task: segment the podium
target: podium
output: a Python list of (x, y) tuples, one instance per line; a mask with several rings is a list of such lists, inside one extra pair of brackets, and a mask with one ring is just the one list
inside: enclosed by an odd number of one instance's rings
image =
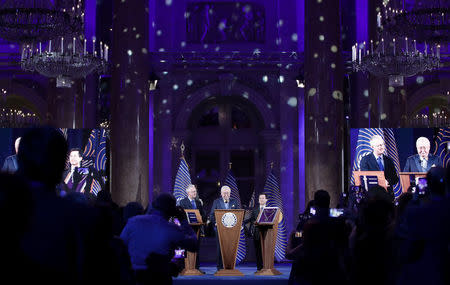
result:
[(281, 272), (274, 268), (274, 263), (275, 247), (278, 229), (278, 225), (282, 218), (282, 214), (278, 207), (264, 207), (260, 212), (257, 219), (256, 226), (258, 227), (260, 234), (261, 245), (263, 261), (263, 269), (255, 273), (255, 275), (264, 275), (268, 276), (277, 275), (281, 275)]
[[(190, 276), (203, 275), (203, 273), (196, 269), (196, 260), (198, 255), (197, 252), (193, 252), (187, 251), (185, 262), (185, 267), (179, 275)], [(203, 224), (202, 218), (198, 209), (185, 209), (186, 214), (187, 216), (187, 220), (189, 224), (192, 228), (196, 234), (198, 240), (199, 238), (200, 229)]]
[(414, 175), (415, 178), (421, 178), (426, 177), (426, 172), (400, 172), (399, 175), (403, 193), (407, 192), (407, 190), (410, 186), (411, 185), (410, 180), (410, 176), (413, 175)]
[[(386, 180), (383, 171), (353, 171), (353, 175), (355, 182), (355, 186), (359, 186), (364, 185), (365, 189), (369, 189), (372, 184), (368, 184), (367, 176), (376, 176), (377, 178), (378, 184), (387, 190), (387, 186), (385, 182)], [(363, 177), (363, 181), (362, 182), (360, 178), (362, 175)]]
[(244, 209), (216, 209), (214, 214), (215, 214), (221, 254), (224, 268), (218, 271), (213, 275), (218, 276), (244, 276), (243, 273), (235, 268), (236, 258), (240, 235), (244, 214)]

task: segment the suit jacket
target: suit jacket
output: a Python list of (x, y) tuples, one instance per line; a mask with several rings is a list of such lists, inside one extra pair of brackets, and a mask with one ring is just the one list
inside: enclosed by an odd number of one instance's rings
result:
[[(204, 210), (203, 205), (201, 201), (197, 199), (195, 199), (196, 209), (198, 209), (202, 218), (203, 222), (206, 222), (206, 213)], [(191, 202), (187, 196), (179, 201), (179, 205), (184, 209), (193, 209)]]
[[(214, 210), (217, 209), (226, 209), (225, 206), (223, 198), (222, 197), (215, 200), (214, 201), (211, 209), (210, 216), (210, 220), (213, 224), (214, 225), (216, 221), (215, 220)], [(237, 200), (232, 198), (230, 198), (229, 201), (229, 209), (240, 209), (240, 206)]]
[[(399, 178), (396, 171), (395, 166), (391, 158), (385, 155), (383, 155), (384, 167), (384, 173), (385, 177), (389, 184), (390, 185), (388, 189), (389, 190), (393, 191), (393, 186), (398, 183), (399, 179)], [(362, 158), (360, 164), (360, 170), (363, 171), (380, 171), (380, 169), (373, 153), (370, 153)]]
[(442, 167), (442, 161), (440, 157), (435, 155), (431, 154), (428, 155), (427, 167), (426, 167), (425, 171), (424, 170), (421, 165), (420, 156), (419, 157), (418, 153), (407, 158), (407, 160), (404, 168), (404, 172), (422, 172), (428, 172), (433, 165)]
[(258, 227), (255, 226), (254, 223), (258, 217), (260, 211), (260, 207), (259, 205), (252, 208), (250, 217), (246, 220), (245, 219), (244, 224), (248, 223), (252, 223), (250, 225), (250, 233), (251, 233), (253, 238), (259, 240), (260, 238)]
[(10, 155), (12, 156), (8, 156), (5, 160), (2, 168), (2, 172), (13, 173), (15, 173), (18, 169), (17, 155)]

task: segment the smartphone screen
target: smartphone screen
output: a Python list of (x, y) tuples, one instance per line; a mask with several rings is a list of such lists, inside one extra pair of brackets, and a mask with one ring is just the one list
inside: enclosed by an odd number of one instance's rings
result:
[(426, 178), (418, 178), (417, 184), (418, 190), (418, 194), (422, 195), (425, 194), (427, 186), (427, 182)]
[(344, 209), (338, 208), (330, 208), (330, 217), (338, 217), (342, 215), (343, 215), (344, 211)]
[(175, 253), (174, 258), (185, 258), (185, 249), (175, 249)]

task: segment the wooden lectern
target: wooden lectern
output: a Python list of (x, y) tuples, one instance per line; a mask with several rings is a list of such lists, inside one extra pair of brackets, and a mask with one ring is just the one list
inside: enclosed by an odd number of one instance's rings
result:
[(260, 234), (261, 245), (263, 261), (263, 268), (259, 271), (255, 272), (255, 275), (281, 275), (281, 272), (274, 268), (274, 259), (276, 239), (278, 230), (278, 225), (281, 220), (282, 216), (281, 212), (278, 207), (264, 207), (260, 212), (255, 225), (258, 227)]
[(217, 276), (244, 276), (243, 273), (235, 268), (236, 258), (240, 235), (244, 214), (244, 209), (215, 209), (215, 217), (217, 226), (217, 230), (222, 258), (224, 268), (218, 271), (213, 275)]
[[(365, 177), (363, 179), (367, 176), (377, 176), (378, 184), (386, 189), (387, 189), (386, 183), (385, 182), (386, 180), (383, 171), (353, 171), (353, 175), (355, 183), (355, 186), (360, 186), (365, 181), (361, 181), (360, 178), (361, 176)], [(367, 187), (366, 189), (370, 188), (371, 187)], [(364, 185), (367, 186), (369, 185)]]
[[(196, 260), (198, 255), (197, 252), (193, 252), (187, 251), (187, 254), (185, 260), (185, 267), (181, 273), (179, 274), (182, 275), (202, 275), (204, 274), (197, 269), (196, 268)], [(198, 240), (201, 226), (204, 224), (202, 220), (202, 218), (198, 209), (185, 209), (186, 214), (189, 225), (190, 225), (196, 234), (197, 238)]]
[(400, 181), (402, 186), (402, 191), (403, 193), (407, 192), (407, 191), (410, 186), (410, 175), (414, 175), (415, 178), (419, 178), (426, 177), (426, 172), (401, 172), (399, 173), (400, 177)]

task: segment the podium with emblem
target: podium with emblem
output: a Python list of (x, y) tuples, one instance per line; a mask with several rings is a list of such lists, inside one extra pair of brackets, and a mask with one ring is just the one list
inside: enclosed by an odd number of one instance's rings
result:
[(278, 225), (282, 218), (282, 213), (278, 207), (264, 207), (260, 212), (256, 222), (256, 225), (259, 229), (261, 245), (263, 260), (263, 269), (255, 273), (255, 275), (281, 275), (281, 272), (274, 268), (274, 264), (275, 248), (278, 229)]
[[(197, 239), (199, 239), (200, 228), (205, 223), (203, 223), (201, 215), (198, 209), (185, 209), (186, 214), (187, 216), (187, 220), (189, 224), (197, 235)], [(187, 253), (185, 261), (185, 266), (184, 270), (179, 274), (182, 275), (203, 275), (203, 273), (197, 269), (196, 268), (196, 263), (198, 256), (197, 257), (197, 252), (193, 252), (187, 251)]]
[(216, 209), (214, 213), (217, 225), (217, 229), (223, 265), (224, 268), (216, 272), (214, 275), (219, 276), (245, 276), (242, 272), (235, 268), (237, 252), (242, 224), (244, 215), (244, 209)]

